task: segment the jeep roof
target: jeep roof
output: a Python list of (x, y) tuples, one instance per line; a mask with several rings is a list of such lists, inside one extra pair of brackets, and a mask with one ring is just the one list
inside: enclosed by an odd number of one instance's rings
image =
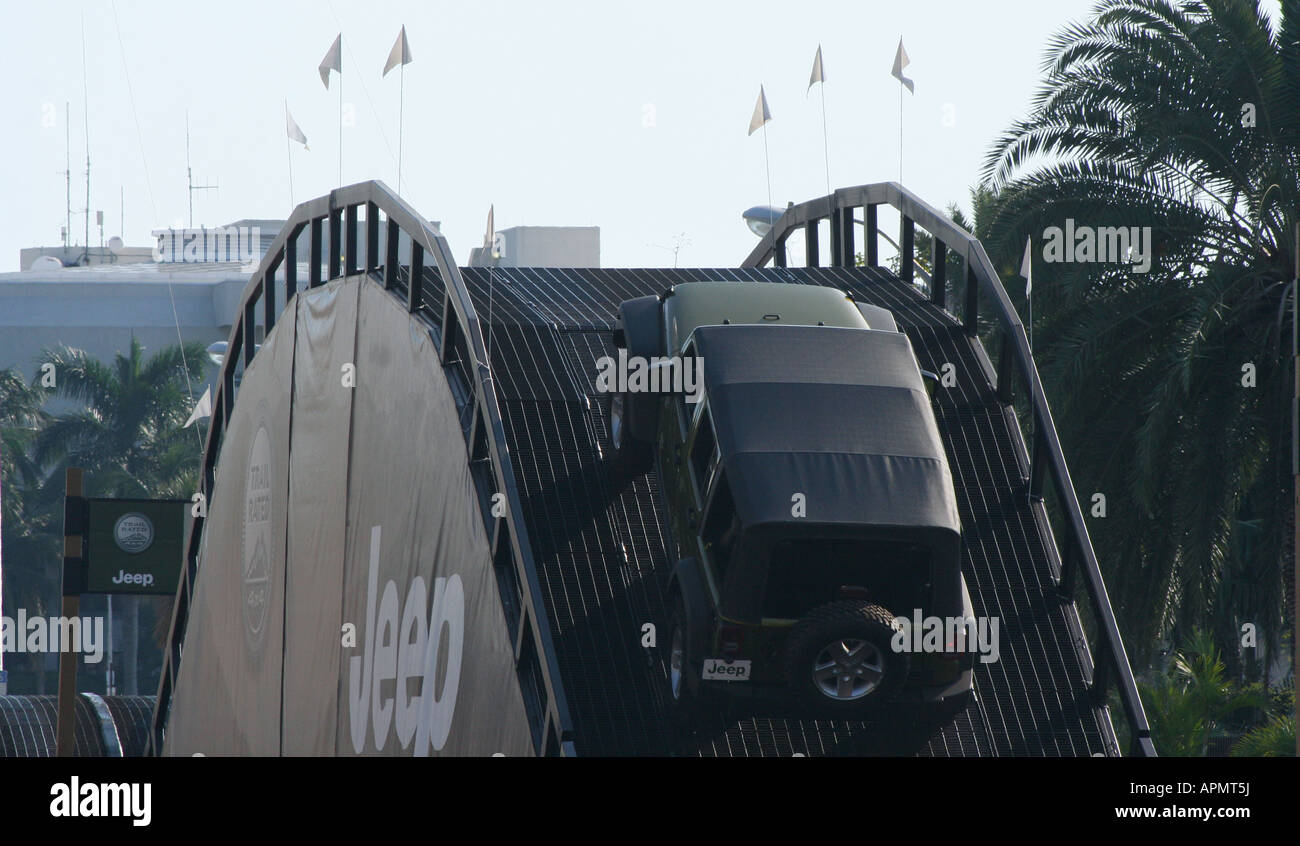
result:
[(721, 459), (742, 524), (791, 522), (790, 494), (798, 492), (806, 496), (806, 523), (937, 529), (961, 534), (948, 463), (920, 371), (907, 336), (896, 332), (828, 327), (747, 325), (698, 327), (694, 334), (695, 353), (703, 359), (704, 393)]
[(680, 352), (684, 340), (701, 325), (742, 324), (825, 326), (864, 329), (871, 328), (850, 296), (840, 289), (814, 285), (727, 281), (701, 281), (671, 287), (665, 297), (664, 312), (669, 354)]

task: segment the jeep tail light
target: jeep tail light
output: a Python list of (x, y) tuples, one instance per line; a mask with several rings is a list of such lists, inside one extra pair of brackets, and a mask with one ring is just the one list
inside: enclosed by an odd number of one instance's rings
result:
[(845, 599), (868, 599), (868, 593), (865, 587), (854, 585), (843, 585), (838, 588), (837, 593), (838, 598)]
[(724, 626), (720, 628), (719, 637), (722, 652), (724, 657), (731, 657), (739, 654), (742, 646), (742, 631), (740, 627), (734, 626)]

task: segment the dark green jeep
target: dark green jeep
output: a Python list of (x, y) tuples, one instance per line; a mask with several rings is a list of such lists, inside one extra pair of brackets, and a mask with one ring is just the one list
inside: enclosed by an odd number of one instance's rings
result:
[(614, 466), (624, 479), (656, 467), (670, 535), (669, 617), (659, 626), (659, 647), (666, 647), (666, 687), (674, 716), (686, 722), (714, 695), (780, 695), (817, 716), (857, 717), (887, 701), (904, 700), (960, 707), (972, 689), (973, 647), (916, 652), (898, 617), (974, 620), (960, 566), (961, 530), (950, 473), (922, 375), (909, 342), (885, 309), (856, 304), (845, 292), (823, 287), (764, 283), (698, 282), (622, 303), (615, 338), (621, 366), (638, 366), (663, 378), (610, 380), (609, 423)]

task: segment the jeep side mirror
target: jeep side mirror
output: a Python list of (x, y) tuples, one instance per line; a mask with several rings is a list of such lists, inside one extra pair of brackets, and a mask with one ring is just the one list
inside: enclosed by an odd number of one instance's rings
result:
[(933, 399), (935, 391), (939, 384), (939, 379), (938, 375), (930, 371), (922, 369), (921, 374), (923, 378), (929, 398)]
[(615, 347), (621, 349), (626, 348), (626, 339), (624, 329), (620, 326), (614, 330), (612, 339)]

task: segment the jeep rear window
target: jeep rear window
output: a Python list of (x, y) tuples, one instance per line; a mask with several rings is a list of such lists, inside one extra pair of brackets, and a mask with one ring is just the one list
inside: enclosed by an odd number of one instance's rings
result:
[(863, 539), (791, 539), (777, 542), (772, 548), (762, 613), (767, 618), (798, 619), (817, 606), (843, 598), (841, 587), (865, 588), (868, 601), (884, 607), (896, 615), (910, 617), (914, 609), (928, 608), (931, 591), (931, 552), (921, 544)]

